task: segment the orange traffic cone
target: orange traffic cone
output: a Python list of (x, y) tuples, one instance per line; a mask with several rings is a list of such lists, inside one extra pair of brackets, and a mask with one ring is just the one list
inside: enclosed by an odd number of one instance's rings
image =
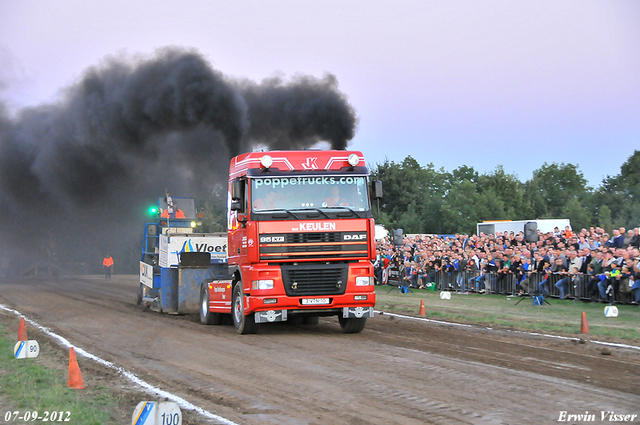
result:
[(424, 300), (421, 300), (420, 308), (419, 311), (419, 315), (424, 316), (426, 316), (426, 313), (424, 304)]
[(18, 331), (18, 341), (26, 341), (28, 340), (27, 336), (26, 325), (24, 317), (21, 317), (21, 319)]
[(86, 387), (79, 368), (74, 347), (70, 347), (69, 366), (68, 387), (75, 389), (85, 389)]
[(585, 312), (582, 312), (581, 325), (581, 332), (582, 334), (586, 334), (589, 333), (589, 329), (587, 321)]

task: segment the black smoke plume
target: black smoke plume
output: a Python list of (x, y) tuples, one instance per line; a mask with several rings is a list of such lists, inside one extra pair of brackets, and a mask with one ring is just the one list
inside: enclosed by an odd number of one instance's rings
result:
[(53, 261), (63, 265), (73, 263), (99, 264), (104, 253), (110, 250), (115, 259), (139, 255), (131, 249), (133, 241), (141, 238), (144, 209), (167, 189), (175, 196), (190, 196), (205, 200), (215, 188), (225, 187), (230, 157), (259, 146), (271, 149), (297, 149), (311, 147), (324, 140), (334, 149), (344, 149), (354, 134), (356, 123), (355, 111), (338, 88), (336, 77), (328, 74), (322, 78), (299, 76), (287, 82), (279, 78), (266, 79), (260, 83), (231, 78), (216, 70), (198, 52), (168, 47), (147, 60), (108, 59), (102, 65), (89, 68), (78, 82), (65, 90), (60, 102), (21, 110), (12, 118), (0, 102), (0, 214), (4, 228), (0, 240), (0, 275), (18, 262), (22, 266), (41, 261)]

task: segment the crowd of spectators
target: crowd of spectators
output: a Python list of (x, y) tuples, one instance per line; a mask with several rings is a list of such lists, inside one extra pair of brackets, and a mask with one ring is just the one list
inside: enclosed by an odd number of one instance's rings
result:
[(517, 234), (512, 232), (472, 235), (405, 235), (401, 244), (394, 244), (389, 236), (377, 241), (377, 256), (374, 264), (376, 284), (390, 284), (411, 288), (422, 288), (436, 284), (438, 289), (483, 293), (505, 293), (517, 295), (538, 294), (557, 297), (561, 299), (574, 298), (594, 301), (639, 304), (640, 300), (640, 227), (627, 231), (623, 228), (614, 229), (611, 236), (598, 226), (574, 232), (568, 227), (564, 230), (557, 229), (548, 233), (538, 232), (537, 242), (526, 242), (524, 232)]

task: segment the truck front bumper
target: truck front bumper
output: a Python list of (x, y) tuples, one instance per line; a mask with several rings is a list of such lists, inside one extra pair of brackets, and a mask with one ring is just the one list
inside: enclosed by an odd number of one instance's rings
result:
[[(365, 318), (374, 317), (373, 307), (344, 307), (340, 309), (303, 310), (298, 310), (299, 313), (309, 315), (314, 315), (314, 313), (321, 316), (332, 315), (340, 315), (344, 318)], [(270, 323), (287, 321), (289, 315), (287, 310), (270, 310), (266, 311), (254, 312), (254, 319), (256, 323)]]

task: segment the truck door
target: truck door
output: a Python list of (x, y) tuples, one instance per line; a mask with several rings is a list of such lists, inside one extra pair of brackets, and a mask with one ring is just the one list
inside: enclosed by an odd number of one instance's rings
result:
[(246, 254), (246, 225), (248, 214), (248, 204), (247, 200), (248, 196), (247, 189), (247, 178), (241, 177), (230, 181), (229, 185), (228, 228), (229, 262), (239, 264), (239, 256)]

